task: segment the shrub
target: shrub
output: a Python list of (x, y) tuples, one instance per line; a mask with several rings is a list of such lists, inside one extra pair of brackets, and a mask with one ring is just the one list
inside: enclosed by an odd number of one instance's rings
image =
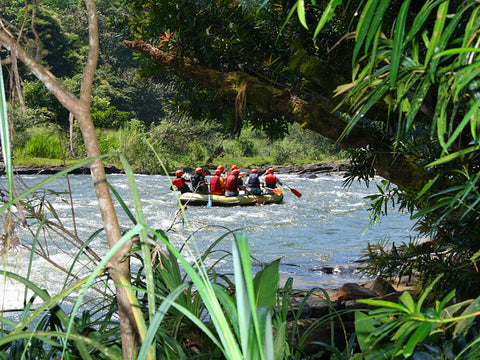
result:
[(25, 148), (25, 154), (32, 157), (36, 157), (54, 159), (62, 159), (63, 155), (65, 151), (64, 147), (59, 138), (55, 136), (50, 136), (40, 135), (32, 138), (27, 141)]
[(274, 163), (277, 164), (281, 165), (285, 164), (290, 161), (291, 161), (292, 157), (292, 151), (286, 147), (283, 146), (279, 144), (276, 144), (272, 152), (272, 155), (274, 159)]

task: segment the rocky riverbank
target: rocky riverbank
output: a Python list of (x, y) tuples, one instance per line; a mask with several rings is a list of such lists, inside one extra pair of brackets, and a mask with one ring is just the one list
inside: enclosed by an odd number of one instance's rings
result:
[[(304, 165), (288, 165), (284, 166), (276, 165), (274, 167), (277, 174), (296, 174), (303, 177), (314, 178), (322, 174), (342, 174), (349, 170), (350, 166), (351, 165), (343, 163), (328, 162), (326, 163), (316, 163)], [(48, 175), (55, 174), (67, 168), (66, 166), (54, 166), (50, 167), (30, 166), (15, 166), (14, 169), (15, 173), (23, 175)], [(105, 165), (105, 172), (108, 174), (117, 174), (125, 172), (121, 169), (111, 165)], [(69, 172), (69, 174), (90, 174), (90, 168), (87, 166), (83, 166)], [(216, 168), (215, 166), (206, 166), (204, 168), (208, 175), (213, 174)], [(187, 173), (194, 174), (195, 169), (191, 167), (183, 167), (177, 167)], [(256, 167), (261, 175), (270, 167), (270, 166), (265, 165)], [(250, 173), (251, 168), (244, 168), (240, 167), (240, 172)], [(0, 163), (0, 173), (2, 176), (5, 172), (4, 165)], [(169, 175), (174, 176), (175, 172), (171, 172)]]
[[(50, 175), (55, 174), (68, 168), (67, 166), (52, 166), (48, 167), (34, 166), (14, 166), (14, 173), (22, 175)], [(82, 166), (73, 170), (68, 173), (71, 174), (80, 174), (84, 175), (86, 174), (90, 174), (90, 167), (86, 166)], [(123, 170), (118, 168), (114, 166), (106, 165), (105, 168), (105, 172), (108, 174), (114, 174), (123, 173)], [(2, 163), (0, 166), (0, 175), (5, 175), (5, 168)]]

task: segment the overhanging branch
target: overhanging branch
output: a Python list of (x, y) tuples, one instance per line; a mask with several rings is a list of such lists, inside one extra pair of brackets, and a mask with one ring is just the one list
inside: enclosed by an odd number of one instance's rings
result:
[(331, 112), (332, 105), (324, 102), (312, 103), (304, 100), (294, 95), (290, 89), (280, 89), (242, 72), (222, 72), (197, 64), (191, 59), (178, 56), (165, 52), (143, 41), (124, 41), (125, 45), (134, 50), (141, 53), (155, 62), (168, 67), (176, 72), (181, 77), (189, 79), (208, 88), (216, 90), (223, 99), (234, 102), (241, 86), (245, 86), (246, 102), (251, 106), (273, 115), (290, 117), (304, 128), (311, 130), (337, 143), (343, 148), (364, 148), (368, 146), (378, 152), (375, 168), (380, 175), (391, 181), (401, 188), (422, 188), (425, 177), (425, 170), (399, 154), (394, 154), (389, 143), (359, 127), (355, 127), (344, 137), (339, 140), (347, 124), (344, 118), (338, 114)]

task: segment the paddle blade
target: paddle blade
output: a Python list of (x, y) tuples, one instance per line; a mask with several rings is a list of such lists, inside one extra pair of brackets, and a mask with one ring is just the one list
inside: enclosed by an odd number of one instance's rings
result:
[(293, 188), (289, 188), (293, 194), (300, 198), (302, 195), (300, 192)]
[(207, 203), (207, 208), (210, 208), (212, 205), (212, 201), (210, 197), (210, 195)]

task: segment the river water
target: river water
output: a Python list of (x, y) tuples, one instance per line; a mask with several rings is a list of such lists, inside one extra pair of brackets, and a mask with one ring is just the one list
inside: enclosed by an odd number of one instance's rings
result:
[[(372, 181), (369, 189), (362, 183), (354, 183), (348, 188), (343, 188), (343, 177), (336, 175), (307, 179), (292, 175), (279, 175), (280, 179), (304, 195), (299, 199), (284, 186), (284, 204), (246, 207), (200, 207), (188, 206), (184, 217), (178, 212), (179, 206), (173, 192), (169, 190), (170, 183), (166, 176), (135, 175), (140, 192), (146, 223), (155, 229), (164, 230), (172, 243), (180, 246), (186, 238), (193, 237), (191, 241), (201, 254), (210, 244), (229, 230), (241, 229), (248, 234), (251, 253), (260, 265), (281, 258), (281, 282), (290, 277), (294, 277), (294, 286), (298, 288), (333, 287), (360, 280), (356, 265), (368, 243), (384, 241), (388, 244), (408, 242), (416, 235), (411, 229), (413, 222), (408, 215), (393, 210), (376, 225), (371, 227), (366, 196), (375, 193), (376, 187)], [(76, 226), (80, 238), (85, 240), (102, 225), (93, 188), (91, 175), (70, 175)], [(67, 228), (73, 231), (73, 222), (66, 178), (60, 178), (44, 188), (54, 190), (55, 194), (48, 191), (44, 194), (55, 208), (59, 220)], [(35, 260), (33, 278), (49, 287), (60, 289), (63, 284), (64, 275), (43, 260)], [(61, 239), (55, 239), (47, 250), (54, 261), (68, 268), (72, 262), (72, 253), (69, 243)], [(134, 209), (125, 175), (108, 175), (109, 182), (119, 192), (129, 208)], [(28, 256), (17, 250), (9, 254), (4, 268), (15, 271), (20, 271)], [(0, 297), (5, 306), (10, 298), (10, 306), (15, 306), (14, 286), (7, 283), (0, 288)], [(100, 256), (109, 250), (104, 235), (100, 235), (90, 245)], [(132, 222), (118, 205), (120, 223), (123, 228), (133, 228)], [(44, 180), (47, 176), (23, 176), (24, 183), (31, 185)], [(227, 236), (216, 248), (231, 251), (231, 236)], [(231, 261), (225, 259), (217, 265), (221, 271), (231, 271)], [(18, 236), (22, 242), (30, 242), (28, 232), (19, 231)], [(206, 263), (216, 260), (210, 257)], [(18, 289), (19, 298), (23, 290)]]

